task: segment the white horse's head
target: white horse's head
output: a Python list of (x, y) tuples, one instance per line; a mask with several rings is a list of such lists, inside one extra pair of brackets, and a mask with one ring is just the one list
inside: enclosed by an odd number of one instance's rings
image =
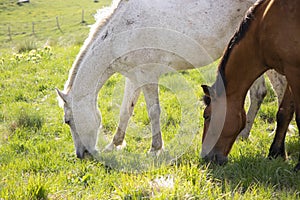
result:
[[(82, 137), (85, 135), (80, 135), (76, 128), (76, 125), (73, 113), (72, 99), (68, 93), (61, 92), (60, 90), (56, 89), (59, 98), (59, 102), (60, 106), (64, 108), (64, 122), (69, 125), (69, 126), (71, 130), (72, 136), (74, 143), (77, 157), (82, 159), (86, 156), (94, 153), (97, 138), (97, 134), (93, 134), (94, 137), (88, 138), (90, 137)], [(101, 117), (100, 115), (96, 115), (96, 119), (99, 129), (101, 122)]]

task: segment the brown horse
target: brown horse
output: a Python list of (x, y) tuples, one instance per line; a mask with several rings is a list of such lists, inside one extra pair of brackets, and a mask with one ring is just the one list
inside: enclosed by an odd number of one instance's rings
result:
[[(205, 120), (204, 125), (203, 142), (201, 156), (207, 160), (216, 162), (222, 164), (227, 161), (227, 157), (238, 134), (245, 126), (246, 116), (243, 108), (246, 94), (252, 83), (262, 74), (269, 69), (274, 69), (278, 72), (286, 76), (288, 82), (288, 86), (282, 103), (277, 114), (277, 129), (275, 138), (268, 155), (276, 157), (278, 155), (284, 156), (284, 146), (285, 132), (293, 114), (295, 104), (296, 120), (299, 131), (300, 124), (300, 22), (300, 1), (290, 0), (260, 0), (254, 6), (250, 8), (239, 28), (229, 43), (219, 65), (217, 80), (212, 87), (202, 85), (205, 95), (204, 100), (207, 106), (204, 112), (204, 116)], [(300, 169), (300, 162), (296, 165), (296, 169)]]

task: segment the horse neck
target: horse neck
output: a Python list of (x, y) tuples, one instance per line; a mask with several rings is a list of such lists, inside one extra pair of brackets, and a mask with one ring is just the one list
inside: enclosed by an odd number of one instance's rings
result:
[[(96, 70), (100, 72), (103, 76), (99, 77), (97, 91), (99, 91), (103, 84), (110, 77), (104, 77), (109, 73), (105, 73), (109, 65), (108, 60), (111, 57), (105, 55), (105, 48), (108, 47), (102, 44), (105, 43), (104, 39), (107, 35), (107, 30), (108, 30), (107, 26), (113, 18), (117, 10), (124, 4), (122, 0), (113, 0), (112, 5), (108, 8), (103, 9), (96, 17), (97, 19), (96, 23), (92, 26), (88, 37), (85, 41), (78, 54), (69, 73), (69, 77), (65, 85), (64, 89), (66, 93), (70, 93), (73, 89), (73, 85), (74, 85), (76, 81), (80, 81), (80, 79), (78, 80), (79, 73), (84, 73), (81, 71), (86, 71), (85, 68), (93, 68), (92, 71)], [(94, 54), (102, 55), (100, 57)]]
[(239, 102), (243, 105), (247, 92), (255, 80), (262, 74), (266, 71), (266, 69), (263, 64), (259, 56), (254, 52), (249, 52), (249, 48), (240, 49), (243, 47), (236, 47), (233, 51), (226, 68), (225, 71), (226, 87), (225, 85), (227, 99), (232, 99)]
[[(234, 39), (238, 41), (229, 45), (224, 55), (220, 65), (219, 72), (224, 75), (217, 78), (225, 78), (226, 98), (234, 101), (242, 107), (248, 90), (256, 79), (268, 69), (264, 64), (263, 55), (260, 51), (261, 49), (258, 42), (259, 33), (258, 30), (260, 20), (253, 20), (247, 22), (251, 24), (246, 28), (245, 33), (237, 36), (237, 34), (234, 36), (241, 37), (241, 38)], [(268, 3), (260, 3), (252, 14), (255, 15), (255, 19), (259, 19), (261, 18), (266, 7)]]

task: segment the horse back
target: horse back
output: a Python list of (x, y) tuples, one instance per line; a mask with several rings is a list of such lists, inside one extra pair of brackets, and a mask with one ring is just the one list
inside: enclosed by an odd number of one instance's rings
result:
[(257, 36), (259, 37), (258, 41), (261, 48), (261, 53), (264, 57), (265, 63), (268, 67), (276, 68), (280, 72), (284, 74), (284, 68), (287, 64), (292, 65), (300, 65), (300, 1), (296, 0), (273, 0), (267, 1), (266, 8), (261, 11), (261, 20), (259, 23)]

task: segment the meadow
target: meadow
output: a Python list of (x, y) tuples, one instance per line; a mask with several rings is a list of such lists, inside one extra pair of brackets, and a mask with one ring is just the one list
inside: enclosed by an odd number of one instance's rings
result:
[[(272, 160), (267, 158), (269, 148), (273, 139), (277, 106), (277, 99), (268, 81), (268, 93), (254, 123), (249, 140), (236, 142), (229, 156), (229, 164), (222, 166), (206, 163), (200, 158), (202, 127), (203, 122), (202, 115), (203, 109), (201, 84), (213, 82), (218, 62), (198, 70), (180, 72), (197, 98), (198, 119), (190, 119), (186, 124), (198, 122), (197, 132), (184, 152), (174, 163), (153, 168), (137, 173), (110, 168), (92, 157), (80, 161), (75, 155), (73, 142), (69, 127), (63, 123), (63, 109), (58, 106), (55, 88), (62, 89), (68, 77), (68, 72), (89, 31), (89, 25), (94, 23), (93, 15), (97, 9), (110, 4), (107, 0), (96, 3), (92, 1), (56, 0), (49, 2), (37, 0), (19, 7), (14, 1), (0, 0), (0, 106), (0, 199), (149, 199), (300, 199), (300, 173), (292, 171), (298, 160), (300, 150), (298, 129), (288, 134), (286, 139), (287, 161), (280, 158)], [(116, 73), (102, 88), (99, 95), (99, 105), (103, 119), (103, 133), (110, 139), (118, 124), (118, 113), (122, 98), (124, 77)], [(151, 141), (150, 125), (143, 96), (141, 96), (134, 111), (134, 115), (130, 122), (126, 137), (127, 145), (123, 152), (147, 152)], [(176, 95), (173, 91), (161, 85), (160, 96), (162, 111), (162, 130), (165, 141), (180, 129), (182, 117), (180, 104)], [(34, 20), (36, 26), (35, 35), (32, 34), (31, 25)], [(56, 25), (56, 15), (60, 20), (60, 31)], [(7, 26), (11, 26), (11, 41), (7, 32)], [(81, 21), (83, 8), (85, 12), (85, 23)], [(162, 77), (162, 81), (173, 76), (167, 75)], [(26, 24), (27, 29), (23, 30), (22, 24)]]

